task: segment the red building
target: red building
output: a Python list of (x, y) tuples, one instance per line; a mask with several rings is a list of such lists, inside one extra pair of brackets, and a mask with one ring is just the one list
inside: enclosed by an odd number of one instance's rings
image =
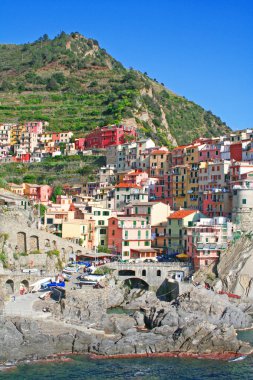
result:
[(18, 156), (14, 157), (14, 161), (17, 162), (30, 162), (31, 154), (29, 153), (22, 153)]
[(98, 127), (88, 135), (86, 136), (85, 147), (86, 149), (93, 148), (105, 148), (112, 145), (119, 145), (127, 142), (129, 136), (134, 139), (136, 138), (136, 130), (134, 127), (130, 127), (121, 125), (119, 126), (115, 125), (113, 126), (107, 126), (100, 128)]
[(86, 139), (84, 138), (77, 138), (79, 139), (75, 139), (75, 149), (79, 151), (80, 151), (84, 150), (85, 146), (85, 143)]
[(230, 146), (230, 158), (235, 160), (236, 161), (242, 161), (242, 142), (240, 141), (241, 142), (233, 143)]

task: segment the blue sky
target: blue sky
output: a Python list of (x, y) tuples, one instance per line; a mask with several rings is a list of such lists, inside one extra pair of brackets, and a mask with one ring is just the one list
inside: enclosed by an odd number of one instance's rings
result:
[(101, 46), (127, 67), (133, 67), (164, 83), (169, 89), (199, 104), (219, 116), (233, 129), (253, 128), (253, 0), (247, 0), (120, 0), (77, 0), (73, 1), (59, 0), (11, 0), (0, 0), (0, 43), (21, 43), (35, 40), (46, 32), (52, 38), (61, 31), (69, 32), (78, 31), (84, 35), (98, 40)]

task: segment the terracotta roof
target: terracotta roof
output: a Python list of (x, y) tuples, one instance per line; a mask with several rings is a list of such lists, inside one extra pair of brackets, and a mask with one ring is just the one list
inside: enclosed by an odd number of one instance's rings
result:
[(120, 183), (116, 185), (115, 188), (136, 188), (141, 189), (141, 187), (134, 184), (130, 184)]
[(129, 172), (125, 175), (133, 176), (137, 176), (144, 173), (143, 171), (131, 171)]
[(173, 149), (173, 151), (183, 149), (189, 146), (185, 145), (181, 145), (183, 146), (179, 146)]
[(152, 156), (154, 154), (168, 154), (169, 152), (170, 151), (162, 150), (153, 150), (155, 151), (151, 151)]
[(198, 211), (194, 210), (180, 210), (178, 211), (177, 211), (172, 214), (167, 218), (169, 219), (182, 219)]

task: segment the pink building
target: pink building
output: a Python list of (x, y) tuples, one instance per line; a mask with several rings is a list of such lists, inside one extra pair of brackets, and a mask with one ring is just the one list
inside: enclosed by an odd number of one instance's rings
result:
[(231, 217), (232, 203), (232, 194), (227, 189), (226, 191), (219, 189), (218, 189), (214, 191), (211, 190), (203, 192), (202, 197), (202, 203), (200, 206), (200, 208), (203, 213), (204, 214), (210, 218), (220, 216), (227, 217)]
[(147, 184), (148, 177), (148, 173), (144, 172), (141, 170), (132, 170), (134, 171), (129, 171), (123, 178), (123, 183), (128, 184), (134, 184), (138, 186), (142, 186)]
[(42, 121), (31, 121), (33, 122), (29, 122), (25, 123), (25, 125), (27, 132), (32, 133), (38, 134), (42, 134), (44, 131), (44, 125)]
[(179, 146), (173, 149), (171, 153), (172, 157), (172, 166), (178, 165), (182, 165), (184, 162), (185, 151), (187, 147), (186, 145), (181, 145), (183, 146)]
[(199, 158), (199, 162), (207, 161), (211, 161), (216, 159), (221, 160), (220, 147), (219, 145), (211, 144), (204, 144), (203, 146), (199, 147), (199, 152), (198, 150)]
[(205, 219), (201, 218), (199, 222), (195, 223), (192, 227), (187, 227), (186, 248), (186, 253), (193, 261), (195, 270), (208, 266), (219, 260), (220, 254), (223, 250), (227, 248), (230, 240), (232, 239), (233, 229), (232, 223), (227, 221), (227, 219), (223, 217), (218, 217), (211, 219)]
[(235, 185), (240, 183), (241, 179), (243, 179), (243, 175), (244, 175), (253, 171), (253, 166), (251, 163), (247, 162), (232, 162), (229, 169), (230, 180), (230, 184), (231, 188)]
[(123, 260), (128, 260), (132, 258), (145, 258), (156, 257), (156, 251), (151, 248), (151, 226), (147, 222), (145, 218), (139, 217), (112, 217), (108, 219), (108, 247), (113, 251), (111, 252), (116, 252), (121, 255)]
[(28, 197), (28, 198), (37, 202), (48, 203), (53, 191), (52, 187), (51, 187), (47, 185), (43, 185), (31, 184), (25, 183), (24, 186), (24, 195)]
[(71, 131), (67, 132), (52, 132), (52, 140), (55, 144), (64, 143), (69, 143), (71, 139), (72, 135), (73, 137), (73, 132), (69, 132)]
[(53, 188), (51, 186), (47, 185), (42, 185), (38, 187), (37, 195), (40, 202), (43, 203), (48, 203), (51, 197), (53, 192)]
[(81, 151), (85, 149), (85, 143), (86, 139), (84, 138), (77, 138), (79, 139), (75, 139), (75, 149), (79, 151)]

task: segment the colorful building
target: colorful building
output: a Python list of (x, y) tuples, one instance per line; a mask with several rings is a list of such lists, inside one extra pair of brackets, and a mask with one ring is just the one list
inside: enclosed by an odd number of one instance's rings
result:
[(85, 137), (85, 149), (96, 148), (105, 148), (112, 145), (118, 145), (126, 143), (128, 139), (136, 139), (136, 131), (135, 127), (126, 126), (122, 125), (117, 126), (116, 124), (112, 126), (107, 126), (100, 128), (98, 127)]
[(192, 225), (193, 222), (197, 222), (201, 217), (205, 217), (203, 214), (196, 210), (178, 210), (170, 215), (168, 218), (167, 228), (168, 246), (168, 253), (173, 254), (186, 253), (186, 228)]
[(233, 224), (223, 217), (216, 217), (211, 219), (205, 218), (201, 218), (199, 222), (194, 222), (192, 226), (188, 226), (186, 230), (187, 235), (186, 240), (186, 251), (187, 255), (191, 258), (194, 265), (194, 269), (197, 270), (204, 267), (207, 267), (216, 262), (218, 262), (221, 252), (228, 247), (229, 242), (233, 239)]
[(151, 248), (151, 226), (147, 222), (145, 218), (139, 217), (125, 217), (113, 217), (109, 218), (108, 225), (108, 247), (113, 251), (111, 252), (116, 252), (121, 255), (122, 259), (126, 260), (130, 260), (131, 258), (144, 257), (150, 258), (156, 256), (156, 251)]

